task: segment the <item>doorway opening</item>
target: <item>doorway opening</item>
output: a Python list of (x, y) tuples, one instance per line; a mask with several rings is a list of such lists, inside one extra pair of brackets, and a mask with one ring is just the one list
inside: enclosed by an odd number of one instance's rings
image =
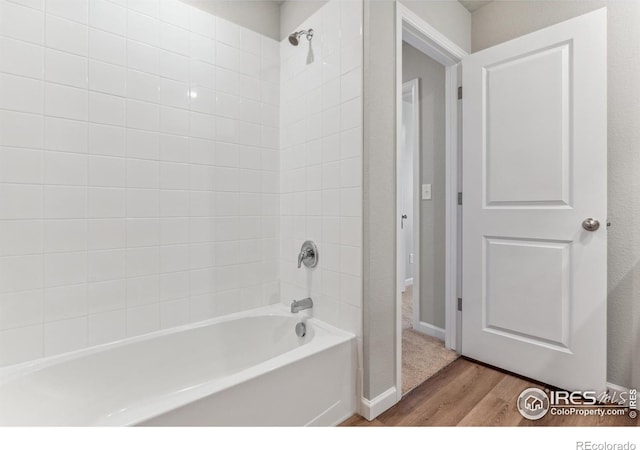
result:
[(459, 63), (465, 53), (401, 5), (397, 5), (399, 9), (398, 19), (397, 60), (398, 99), (397, 110), (397, 277), (396, 390), (398, 399), (458, 358), (457, 320), (458, 274), (459, 209), (458, 202), (459, 117), (458, 90), (460, 73)]

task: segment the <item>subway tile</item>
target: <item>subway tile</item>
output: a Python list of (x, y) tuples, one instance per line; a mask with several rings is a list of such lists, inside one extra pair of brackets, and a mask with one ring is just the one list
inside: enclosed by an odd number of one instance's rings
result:
[(87, 123), (78, 121), (53, 117), (46, 117), (44, 127), (44, 148), (48, 150), (55, 150), (67, 152), (86, 153), (89, 129)]
[(88, 251), (88, 282), (97, 282), (121, 279), (125, 278), (126, 274), (126, 250), (121, 249), (117, 250)]
[[(210, 161), (209, 155), (206, 150), (204, 150), (205, 154), (203, 155), (195, 153), (193, 140), (190, 142), (189, 138), (184, 135), (176, 135), (162, 134), (160, 137), (160, 160), (164, 161), (183, 162), (188, 162), (204, 164), (208, 164)], [(161, 126), (164, 130), (162, 123), (163, 119), (163, 113), (161, 110)]]
[(90, 250), (101, 250), (125, 248), (127, 244), (127, 236), (126, 223), (125, 219), (92, 219), (87, 221), (87, 248)]
[(43, 291), (40, 289), (36, 290), (24, 291), (0, 295), (0, 330), (24, 327), (41, 323), (43, 318)]
[(96, 188), (90, 187), (88, 190), (88, 210), (87, 212), (88, 218), (124, 218), (126, 215), (126, 190), (119, 188)]
[(163, 49), (171, 52), (189, 56), (189, 31), (171, 24), (165, 23), (161, 23), (160, 28), (159, 47)]
[(127, 88), (127, 84), (126, 69), (119, 66), (98, 61), (91, 60), (89, 64), (89, 89), (93, 91), (120, 96), (125, 96)]
[(0, 72), (9, 73), (16, 75), (38, 79), (42, 79), (44, 74), (44, 50), (41, 46), (14, 39), (0, 36)]
[(94, 314), (126, 308), (126, 281), (123, 279), (100, 282), (88, 283), (87, 291), (87, 305), (89, 314)]
[(127, 97), (130, 98), (153, 103), (159, 103), (160, 95), (160, 79), (158, 76), (143, 72), (134, 70), (127, 70)]
[(184, 28), (189, 28), (190, 22), (190, 8), (182, 2), (177, 0), (168, 0), (160, 2), (159, 17), (162, 21)]
[(151, 189), (159, 187), (159, 163), (156, 161), (145, 160), (129, 159), (127, 162), (127, 188), (142, 188)]
[(44, 253), (67, 252), (73, 252), (87, 250), (87, 224), (85, 220), (73, 219), (68, 220), (48, 220), (44, 222)]
[[(89, 32), (89, 58), (108, 63), (122, 66), (126, 65), (128, 56), (129, 56), (133, 62), (136, 54), (128, 55), (127, 41), (125, 38), (120, 36), (92, 28)], [(134, 52), (135, 48), (130, 51)]]
[(186, 136), (189, 134), (190, 126), (190, 115), (188, 110), (165, 106), (160, 106), (160, 121), (159, 128), (162, 132), (177, 136)]
[(160, 244), (160, 223), (158, 219), (147, 219), (143, 218), (137, 219), (129, 218), (126, 222), (127, 244), (128, 248), (139, 247), (145, 247), (156, 246)]
[(44, 323), (80, 317), (87, 314), (87, 284), (76, 284), (78, 285), (62, 286), (45, 290), (44, 301)]
[(180, 55), (162, 50), (160, 50), (158, 56), (159, 56), (158, 61), (159, 62), (158, 69), (158, 74), (166, 78), (172, 79), (176, 81), (185, 82), (189, 82), (189, 60), (186, 56)]
[(159, 50), (156, 48), (149, 45), (130, 40), (126, 40), (126, 53), (128, 69), (139, 71), (154, 75), (159, 75)]
[(160, 23), (157, 19), (129, 10), (127, 13), (127, 38), (139, 42), (157, 47), (159, 43), (159, 37)]
[(189, 33), (189, 55), (191, 58), (211, 64), (219, 64), (220, 62), (217, 56), (219, 44), (213, 40), (195, 33)]
[(43, 114), (43, 107), (44, 85), (42, 81), (8, 74), (0, 74), (0, 108), (28, 113)]
[(189, 322), (189, 301), (187, 298), (160, 303), (160, 328), (168, 328), (183, 325)]
[(90, 124), (88, 132), (89, 136), (89, 153), (98, 155), (113, 156), (125, 156), (125, 147), (126, 140), (125, 129), (121, 127), (98, 124)]
[(135, 218), (159, 217), (159, 191), (156, 189), (127, 189), (127, 217)]
[(7, 256), (30, 255), (41, 253), (43, 252), (43, 224), (42, 220), (4, 220), (0, 222), (0, 256)]
[(44, 217), (48, 219), (61, 219), (86, 218), (87, 212), (87, 188), (83, 186), (44, 186)]
[(52, 49), (46, 49), (45, 58), (45, 68), (46, 66), (45, 80), (51, 82), (79, 88), (87, 88), (89, 79), (88, 62), (87, 57), (79, 56), (73, 54)]
[(160, 101), (162, 105), (171, 106), (178, 108), (189, 109), (189, 89), (188, 85), (189, 84), (162, 78), (160, 82)]
[(189, 22), (191, 31), (207, 37), (214, 40), (216, 36), (216, 23), (215, 16), (196, 8), (189, 8), (190, 12), (190, 22)]
[(95, 92), (89, 92), (89, 120), (94, 123), (123, 127), (126, 121), (126, 104), (124, 98), (112, 95)]
[(37, 255), (13, 256), (0, 257), (0, 293), (7, 293), (39, 289), (43, 287), (43, 275), (42, 266), (43, 256), (39, 254)]
[(83, 154), (58, 152), (46, 151), (44, 159), (44, 183), (50, 185), (86, 186), (88, 181), (87, 166), (87, 155)]
[(87, 24), (88, 20), (89, 0), (76, 0), (72, 2), (68, 0), (46, 0), (46, 13), (83, 24)]
[(126, 136), (126, 153), (128, 157), (133, 158), (148, 159), (157, 160), (159, 157), (159, 134), (156, 132), (149, 131), (128, 129)]
[(201, 86), (210, 89), (215, 89), (215, 66), (206, 62), (192, 59), (189, 59), (189, 68), (190, 82), (194, 85)]
[(42, 324), (10, 329), (4, 331), (0, 331), (0, 365), (11, 365), (39, 358), (43, 356), (43, 328)]
[(88, 345), (92, 346), (117, 341), (126, 337), (126, 311), (122, 309), (121, 310), (105, 312), (91, 315), (88, 316)]
[(60, 286), (86, 283), (87, 279), (87, 256), (86, 252), (76, 252), (74, 253), (53, 253), (44, 255), (44, 284), (45, 288), (50, 288)]
[(44, 16), (43, 12), (39, 11), (10, 2), (2, 2), (0, 5), (0, 33), (7, 37), (37, 44), (43, 44), (44, 40), (44, 31), (43, 24)]
[(127, 9), (111, 2), (103, 0), (91, 0), (89, 7), (89, 25), (92, 27), (123, 36), (126, 35), (127, 15)]
[(88, 159), (88, 182), (89, 186), (102, 187), (126, 187), (126, 158), (92, 155)]
[(127, 310), (127, 336), (133, 336), (140, 335), (152, 332), (158, 330), (160, 327), (160, 313), (158, 304), (152, 304), (135, 308), (131, 308)]
[(165, 0), (132, 0), (125, 3), (125, 0), (120, 0), (122, 6), (126, 6), (130, 9), (151, 17), (158, 18), (159, 16), (159, 11), (160, 3)]
[(0, 218), (9, 220), (26, 219), (38, 219), (43, 217), (43, 190), (42, 186), (30, 185), (8, 184), (0, 184), (0, 196), (3, 200), (0, 204)]
[(46, 32), (45, 39), (45, 43), (48, 48), (52, 48), (81, 56), (87, 56), (89, 51), (89, 35), (88, 26), (58, 17), (51, 15), (47, 15), (45, 27)]
[(82, 348), (87, 345), (87, 317), (79, 317), (44, 324), (44, 356), (48, 356), (68, 352)]
[(76, 88), (52, 83), (45, 83), (45, 113), (49, 116), (83, 121), (87, 120), (89, 116), (88, 109), (88, 95), (86, 90)]
[(216, 40), (232, 47), (238, 48), (240, 44), (240, 27), (231, 22), (221, 18), (217, 17), (216, 20)]
[(128, 127), (149, 131), (158, 131), (160, 124), (160, 110), (158, 105), (134, 100), (127, 99), (126, 102), (126, 121)]
[(40, 10), (44, 10), (44, 0), (6, 0), (14, 3), (19, 4), (30, 8)]
[(2, 147), (0, 150), (0, 182), (5, 183), (19, 183), (38, 184), (42, 182), (43, 152), (39, 150), (35, 150), (19, 148)]
[(143, 305), (147, 305), (158, 302), (160, 297), (159, 288), (159, 276), (155, 273), (154, 275), (129, 278), (126, 281), (126, 295), (127, 307), (130, 309)]

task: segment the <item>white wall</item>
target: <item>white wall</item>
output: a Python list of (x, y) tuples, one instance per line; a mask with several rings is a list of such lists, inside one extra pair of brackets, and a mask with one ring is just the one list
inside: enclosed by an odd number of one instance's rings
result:
[(550, 1), (494, 1), (473, 13), (473, 49), (478, 50), (581, 14), (606, 4), (608, 11), (608, 210), (612, 226), (609, 230), (608, 263), (608, 381), (627, 387), (640, 386), (640, 367), (636, 366), (635, 379), (632, 379), (634, 367), (640, 360), (640, 308), (637, 300), (640, 296), (640, 272), (637, 267), (640, 256), (640, 205), (636, 196), (640, 170), (640, 76), (640, 2), (622, 0), (618, 1)]
[[(364, 181), (363, 185), (364, 207), (364, 261), (363, 265), (364, 295), (364, 396), (371, 400), (395, 385), (395, 325), (396, 277), (395, 257), (396, 225), (395, 191), (396, 187), (395, 160), (396, 108), (395, 73), (395, 0), (365, 0), (364, 47), (365, 51), (364, 64), (365, 71), (364, 86)], [(443, 15), (429, 14), (430, 5), (437, 2), (428, 1), (413, 5), (409, 2), (401, 2), (421, 16), (437, 29), (463, 48), (471, 48), (467, 37), (470, 21), (469, 12), (457, 2), (440, 7)]]
[[(306, 64), (308, 45), (304, 38), (296, 48), (285, 39), (280, 43), (281, 65), (281, 187), (280, 268), (282, 301), (288, 305), (292, 300), (311, 296), (314, 301), (313, 315), (329, 323), (362, 336), (362, 34), (362, 2), (333, 0), (289, 31), (313, 28), (315, 33), (312, 43), (315, 56), (313, 64)], [(319, 261), (315, 268), (297, 268), (297, 257), (304, 240), (312, 240), (318, 245)]]
[(280, 2), (272, 0), (181, 0), (215, 16), (229, 21), (241, 26), (259, 33), (276, 40), (279, 40), (280, 30)]
[(121, 1), (79, 0), (71, 5), (64, 0), (0, 1), (0, 266), (0, 365), (8, 365), (278, 301), (277, 243), (279, 234), (279, 68), (279, 43), (176, 1), (151, 2), (140, 0)]
[(445, 155), (445, 67), (428, 57), (407, 43), (403, 43), (403, 82), (418, 78), (420, 83), (420, 184), (427, 183), (432, 185), (432, 200), (420, 200), (420, 321), (445, 329), (445, 247), (446, 238), (445, 219), (446, 207), (445, 190), (446, 184)]
[(471, 51), (471, 15), (467, 9), (456, 0), (400, 0), (400, 2), (430, 24), (454, 43), (467, 52)]
[[(299, 25), (326, 4), (328, 0), (286, 0), (280, 4), (280, 25), (279, 23), (280, 34), (279, 39), (284, 40), (292, 32), (298, 30), (298, 25)], [(359, 0), (354, 0), (358, 2)]]

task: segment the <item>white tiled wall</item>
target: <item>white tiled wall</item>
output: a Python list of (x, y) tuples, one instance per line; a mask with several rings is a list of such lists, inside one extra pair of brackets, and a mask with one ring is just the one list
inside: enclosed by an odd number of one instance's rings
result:
[[(279, 43), (173, 0), (0, 0), (0, 365), (16, 363), (278, 301), (279, 171)], [(359, 204), (355, 201), (359, 191), (358, 153), (349, 154), (349, 142), (359, 139), (350, 127), (356, 125), (360, 98), (350, 98), (348, 85), (358, 82), (345, 67), (360, 67), (346, 61), (326, 74), (331, 90), (326, 109), (318, 97), (312, 111), (300, 112), (301, 78), (295, 77), (296, 91), (288, 92), (284, 101), (300, 115), (283, 115), (289, 130), (283, 164), (288, 181), (297, 168), (326, 169), (326, 183), (319, 172), (308, 193), (319, 214), (324, 193), (334, 210), (326, 236), (314, 235), (332, 266), (322, 266), (327, 281), (333, 276), (331, 301), (347, 305), (357, 297), (348, 290), (357, 276)], [(342, 142), (342, 153), (320, 158), (321, 148), (300, 166), (294, 153), (312, 137), (296, 137), (294, 122), (321, 115), (330, 106), (343, 115), (341, 123), (331, 123), (333, 140)], [(311, 209), (294, 218), (293, 201), (308, 188), (287, 183), (285, 231), (293, 233), (294, 219), (308, 220), (309, 231), (322, 224)], [(350, 55), (337, 51), (337, 41), (326, 45), (335, 50), (331, 62)], [(317, 62), (314, 87), (323, 85)], [(286, 87), (297, 70), (288, 65)], [(341, 198), (344, 209), (334, 209)]]
[[(362, 1), (332, 0), (294, 30), (313, 28), (315, 33), (312, 43), (315, 59), (312, 64), (306, 65), (308, 43), (303, 37), (298, 47), (292, 47), (286, 39), (280, 45), (281, 67), (281, 173), (280, 268), (282, 300), (286, 303), (310, 295), (314, 301), (314, 316), (362, 336), (362, 72)], [(302, 243), (308, 239), (315, 241), (319, 252), (319, 265), (315, 269), (297, 268), (297, 257)]]

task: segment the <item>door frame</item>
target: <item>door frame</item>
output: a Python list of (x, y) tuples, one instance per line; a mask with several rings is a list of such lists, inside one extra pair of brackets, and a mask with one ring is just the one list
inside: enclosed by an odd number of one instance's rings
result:
[[(459, 351), (460, 345), (457, 306), (460, 267), (459, 263), (460, 209), (458, 205), (458, 194), (461, 182), (459, 161), (461, 152), (460, 103), (458, 99), (458, 88), (461, 82), (460, 63), (468, 54), (425, 21), (400, 3), (396, 1), (396, 191), (400, 157), (402, 148), (401, 136), (402, 128), (402, 45), (404, 40), (444, 66), (446, 73), (445, 100), (446, 107), (445, 144), (446, 183), (445, 192), (446, 207), (445, 220), (446, 231), (445, 270), (446, 283), (445, 292), (445, 347)], [(396, 397), (398, 401), (402, 398), (402, 294), (396, 281)], [(396, 228), (400, 227), (399, 192), (396, 193)], [(396, 230), (396, 269), (400, 253), (399, 232)], [(414, 273), (414, 285), (419, 277), (419, 273)], [(421, 185), (421, 181), (418, 177), (413, 184)]]
[[(412, 286), (413, 294), (412, 298), (413, 308), (413, 313), (412, 322), (415, 329), (419, 324), (419, 308), (420, 278), (416, 275), (420, 273), (420, 231), (419, 227), (420, 219), (420, 189), (419, 185), (420, 163), (420, 93), (419, 80), (416, 78), (402, 84), (402, 95), (403, 101), (405, 96), (410, 95), (412, 99), (412, 111), (414, 123), (413, 138), (415, 145), (412, 151), (412, 168), (413, 178), (412, 189), (413, 193), (412, 210), (412, 218), (413, 242), (412, 249), (414, 256), (412, 267)], [(407, 247), (403, 241), (403, 232), (398, 228), (398, 250), (397, 279), (399, 284), (398, 288), (403, 292), (402, 286), (406, 287), (406, 264), (400, 264), (400, 258), (407, 259), (407, 255), (403, 253), (403, 247)], [(400, 196), (400, 190), (398, 193), (398, 213), (402, 215)], [(401, 273), (401, 268), (405, 268), (405, 273)], [(399, 151), (403, 151), (402, 146), (400, 146)]]

